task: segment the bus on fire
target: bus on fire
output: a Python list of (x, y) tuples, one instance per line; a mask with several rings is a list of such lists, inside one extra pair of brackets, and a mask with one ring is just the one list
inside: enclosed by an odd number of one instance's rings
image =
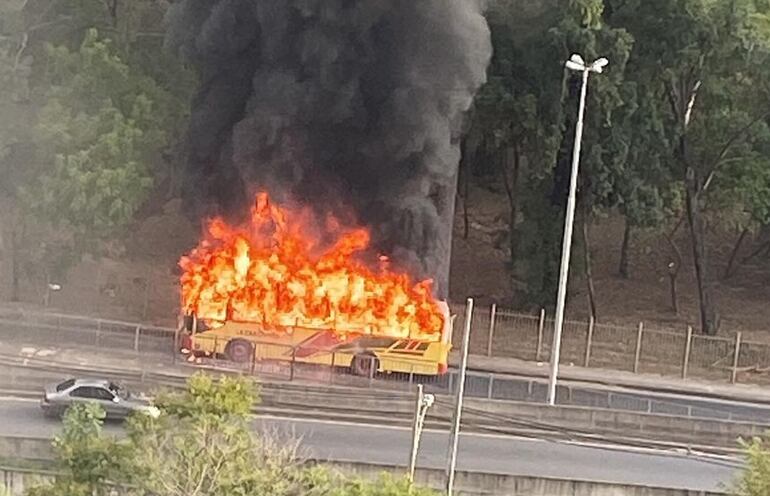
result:
[(444, 319), (444, 330), (433, 339), (423, 337), (419, 339), (401, 338), (373, 333), (347, 332), (331, 329), (296, 326), (279, 327), (231, 320), (223, 321), (207, 319), (197, 319), (195, 315), (186, 315), (180, 344), (182, 353), (191, 356), (221, 357), (236, 362), (247, 363), (253, 360), (268, 360), (315, 364), (349, 369), (354, 375), (369, 376), (375, 372), (396, 373), (407, 373), (421, 375), (440, 375), (447, 372), (454, 316), (450, 316), (449, 307), (445, 302), (439, 302)]

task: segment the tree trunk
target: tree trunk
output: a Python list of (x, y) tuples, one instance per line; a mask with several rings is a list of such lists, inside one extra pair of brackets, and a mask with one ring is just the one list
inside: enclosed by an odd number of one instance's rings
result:
[(677, 284), (678, 270), (672, 270), (669, 272), (670, 288), (670, 301), (671, 307), (674, 312), (677, 316), (679, 312), (678, 303), (678, 297)]
[(733, 269), (737, 255), (743, 243), (743, 242), (749, 231), (748, 229), (743, 229), (734, 246), (732, 250), (726, 267), (723, 276), (724, 280), (725, 279), (729, 278), (732, 274)]
[(20, 301), (20, 286), (19, 275), (20, 271), (19, 264), (19, 243), (17, 237), (17, 232), (16, 228), (11, 228), (9, 235), (10, 251), (11, 273), (11, 288), (10, 301), (15, 302)]
[(504, 150), (502, 160), (498, 161), (498, 169), (509, 203), (509, 242), (510, 260), (513, 267), (516, 262), (516, 254), (518, 242), (516, 232), (516, 221), (518, 214), (518, 187), (519, 181), (521, 156), (518, 144), (514, 141), (513, 145)]
[(619, 268), (619, 275), (624, 279), (629, 279), (629, 252), (632, 229), (631, 225), (627, 217), (625, 217), (625, 223), (620, 255)]
[(509, 222), (509, 232), (510, 230), (509, 240), (510, 256), (512, 264), (515, 264), (517, 255), (518, 239), (516, 224), (518, 213), (518, 192), (520, 169), (520, 164), (521, 158), (518, 146), (514, 143), (513, 147), (507, 151), (507, 155), (512, 162), (512, 167), (510, 191), (509, 196), (510, 211)]
[(708, 257), (705, 235), (705, 225), (700, 206), (699, 199), (701, 188), (695, 170), (687, 165), (685, 177), (686, 203), (687, 217), (690, 229), (690, 234), (695, 272), (698, 289), (700, 308), (701, 332), (711, 336), (716, 335), (719, 326), (717, 314), (712, 294), (712, 287), (709, 276)]
[(587, 287), (589, 304), (591, 315), (595, 322), (597, 319), (597, 310), (595, 290), (592, 272), (589, 226), (590, 220), (590, 215), (586, 212), (582, 217), (582, 235), (584, 258), (584, 268)]
[(673, 254), (676, 259), (669, 262), (668, 267), (668, 272), (670, 283), (670, 300), (671, 308), (676, 315), (679, 311), (678, 302), (677, 281), (678, 275), (682, 265), (683, 259), (680, 251), (673, 238), (682, 222), (682, 218), (680, 220), (670, 234), (664, 235), (671, 248)]
[(470, 162), (466, 161), (465, 166), (463, 172), (463, 219), (464, 225), (463, 238), (467, 240), (469, 236), (469, 213), (468, 209), (469, 197), (469, 190)]

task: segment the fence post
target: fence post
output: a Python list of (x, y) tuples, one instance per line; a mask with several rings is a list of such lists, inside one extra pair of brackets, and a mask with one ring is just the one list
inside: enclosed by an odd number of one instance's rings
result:
[(589, 320), (589, 324), (587, 338), (585, 354), (584, 367), (588, 368), (590, 365), (591, 352), (594, 328), (595, 321), (593, 316), (590, 316)]
[(740, 351), (742, 340), (742, 332), (737, 332), (735, 341), (735, 345), (733, 363), (731, 374), (731, 384), (735, 384), (737, 380), (738, 366), (739, 365)]
[(141, 327), (140, 325), (137, 325), (135, 329), (134, 344), (134, 351), (138, 353), (139, 343), (140, 331)]
[(335, 371), (336, 353), (332, 352), (330, 368), (330, 380), (332, 384), (334, 380)]
[(97, 321), (97, 329), (95, 339), (96, 343), (96, 347), (99, 347), (100, 342), (101, 326), (102, 322), (100, 318)]
[(488, 335), (487, 352), (487, 356), (490, 357), (492, 356), (493, 339), (496, 322), (495, 323), (496, 317), (496, 304), (493, 303), (491, 306), (490, 315), (490, 322)]
[(643, 333), (643, 322), (640, 322), (638, 326), (635, 354), (633, 373), (638, 373), (639, 369), (641, 354), (642, 343)]
[(541, 361), (542, 350), (543, 340), (543, 335), (545, 315), (545, 309), (541, 308), (539, 319), (538, 330), (537, 346), (536, 351), (536, 361)]
[(693, 331), (692, 326), (688, 326), (687, 331), (685, 347), (682, 369), (682, 380), (687, 379), (691, 349), (692, 343)]
[(376, 369), (376, 358), (374, 357), (369, 357), (370, 362), (369, 371), (369, 386), (371, 387), (376, 372), (375, 367)]
[(294, 380), (295, 372), (296, 348), (296, 346), (293, 346), (292, 349), (291, 359), (290, 366), (290, 374), (289, 381), (291, 382)]
[(488, 379), (488, 384), (487, 399), (493, 399), (493, 395), (494, 375), (490, 373)]

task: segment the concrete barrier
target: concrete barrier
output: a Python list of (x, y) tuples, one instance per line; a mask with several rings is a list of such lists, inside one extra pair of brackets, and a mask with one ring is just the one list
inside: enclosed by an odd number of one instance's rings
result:
[(54, 459), (52, 447), (52, 440), (44, 438), (16, 437), (10, 437), (4, 436), (0, 438), (0, 459), (16, 459), (32, 461), (49, 461)]
[[(583, 438), (611, 437), (620, 441), (630, 439), (701, 449), (734, 450), (738, 437), (749, 438), (770, 430), (770, 425), (756, 422), (740, 422), (715, 419), (704, 419), (665, 414), (636, 412), (578, 406), (550, 406), (535, 403), (474, 398), (467, 398), (463, 419), (465, 429), (507, 431), (513, 434), (536, 434), (542, 437)], [(404, 392), (372, 389), (368, 390), (339, 386), (278, 382), (263, 382), (262, 387), (262, 402), (272, 415), (283, 409), (311, 413), (323, 412), (324, 417), (363, 422), (405, 424), (412, 415), (414, 395)], [(181, 387), (186, 379), (186, 373), (117, 373), (104, 376), (124, 381), (127, 385), (143, 389), (161, 386)], [(434, 426), (445, 425), (451, 417), (450, 396), (438, 394), (436, 405), (429, 412), (428, 421)], [(31, 363), (21, 369), (31, 381), (33, 374), (41, 374), (40, 381), (50, 382), (48, 375), (56, 372), (45, 365)]]
[[(720, 493), (594, 482), (523, 476), (514, 476), (475, 472), (461, 472), (456, 473), (455, 494), (465, 496), (517, 496), (723, 496), (727, 493)], [(27, 488), (46, 482), (56, 475), (53, 471), (28, 470), (5, 467), (0, 467), (0, 480), (12, 496), (22, 496)], [(342, 473), (366, 479), (372, 479), (384, 473), (399, 477), (404, 475), (404, 467), (366, 463), (355, 463), (336, 462), (328, 464)], [(439, 490), (443, 490), (445, 478), (444, 471), (435, 469), (418, 469), (416, 473), (416, 482), (423, 486)]]
[[(575, 406), (552, 406), (531, 403), (467, 398), (463, 415), (464, 428), (468, 430), (483, 430), (494, 427), (495, 431), (538, 433), (545, 437), (551, 436), (577, 438), (584, 436), (647, 440), (653, 442), (664, 442), (688, 447), (719, 448), (724, 452), (737, 451), (737, 438), (750, 438), (770, 431), (770, 425), (751, 422), (739, 422), (714, 419), (697, 419), (671, 415), (643, 413)], [(298, 387), (268, 386), (263, 388), (262, 400), (264, 405), (272, 408), (291, 407), (328, 412), (335, 411), (341, 415), (353, 414), (375, 418), (387, 418), (390, 423), (411, 418), (413, 411), (412, 395), (395, 393), (371, 394), (350, 394), (343, 388), (327, 387), (322, 393), (318, 387)], [(439, 394), (436, 405), (428, 412), (428, 421), (437, 426), (446, 424), (451, 417), (451, 398)]]
[[(671, 415), (653, 414), (573, 406), (551, 407), (543, 404), (467, 398), (463, 415), (463, 428), (468, 431), (483, 431), (491, 429), (516, 435), (535, 435), (545, 438), (591, 439), (606, 438), (621, 442), (642, 440), (654, 446), (687, 447), (699, 450), (726, 453), (737, 452), (737, 438), (750, 438), (770, 431), (770, 426), (751, 422), (732, 422), (715, 419), (695, 419)], [(297, 416), (303, 415), (358, 422), (408, 426), (413, 412), (413, 396), (409, 394), (384, 391), (352, 391), (345, 387), (263, 383), (261, 395), (262, 402), (255, 412), (279, 415), (284, 412)], [(429, 410), (427, 421), (431, 428), (441, 428), (447, 425), (451, 416), (451, 398), (439, 394), (435, 406)]]

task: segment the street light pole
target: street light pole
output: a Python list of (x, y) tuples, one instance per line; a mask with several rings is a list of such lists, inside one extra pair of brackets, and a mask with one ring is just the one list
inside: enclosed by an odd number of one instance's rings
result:
[(420, 441), (428, 409), (432, 406), (435, 400), (433, 394), (424, 394), (423, 384), (419, 384), (418, 387), (412, 433), (412, 441), (410, 453), (408, 477), (409, 482), (413, 484)]
[(448, 449), (448, 454), (446, 486), (446, 496), (452, 496), (454, 485), (459, 442), (459, 437), (464, 395), (465, 382), (467, 367), (468, 353), (474, 302), (473, 298), (468, 298), (466, 304), (464, 329), (462, 341), (460, 369), (459, 370), (457, 383), (454, 409)]
[(608, 62), (606, 58), (601, 58), (588, 66), (580, 55), (575, 54), (565, 64), (568, 69), (582, 72), (582, 83), (572, 160), (570, 183), (564, 227), (562, 253), (558, 288), (551, 357), (548, 394), (548, 404), (554, 406), (556, 399), (556, 387), (559, 365), (561, 341), (565, 309), (568, 278), (576, 202), (576, 193), (582, 140), (585, 105), (589, 75), (592, 72), (601, 73)]

